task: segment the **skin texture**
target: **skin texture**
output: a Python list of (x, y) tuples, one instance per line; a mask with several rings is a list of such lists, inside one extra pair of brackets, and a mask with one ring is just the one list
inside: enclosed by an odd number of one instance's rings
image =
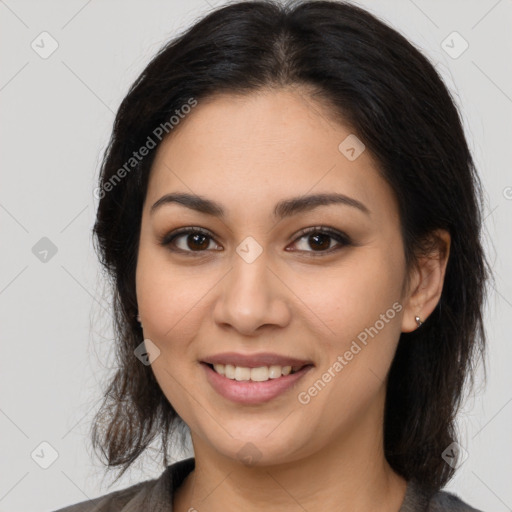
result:
[[(440, 232), (446, 249), (423, 260), (411, 277), (411, 286), (401, 295), (406, 272), (397, 206), (391, 187), (379, 176), (377, 165), (367, 149), (352, 162), (337, 147), (352, 131), (329, 117), (329, 111), (295, 87), (240, 96), (222, 95), (200, 102), (173, 134), (160, 145), (151, 171), (142, 220), (136, 279), (138, 307), (145, 339), (151, 339), (161, 352), (151, 367), (165, 395), (190, 428), (197, 465), (173, 498), (176, 512), (194, 508), (198, 511), (253, 510), (305, 510), (398, 511), (402, 502), (407, 482), (391, 470), (384, 457), (382, 432), (386, 377), (401, 333), (416, 329), (415, 315), (425, 321), (440, 299), (449, 248), (449, 234)], [(240, 405), (223, 398), (211, 387), (199, 362), (206, 356), (228, 351), (251, 353), (272, 352), (313, 361), (315, 367), (291, 389), (263, 405)], [(402, 308), (306, 405), (297, 400), (298, 393), (308, 390), (366, 328), (372, 326), (397, 302)], [(274, 204), (283, 199), (321, 192), (345, 194), (367, 205), (370, 215), (342, 204), (323, 206), (277, 221), (273, 216)], [(162, 196), (171, 192), (193, 193), (217, 201), (227, 212), (222, 219), (170, 203), (150, 213), (150, 207)], [(174, 241), (175, 247), (196, 255), (181, 254), (159, 244), (158, 240), (177, 228), (200, 227), (211, 232), (211, 238), (194, 242), (193, 236), (184, 235)], [(312, 240), (298, 231), (313, 226), (330, 227), (346, 234), (355, 244), (345, 246), (333, 239)], [(264, 251), (251, 263), (245, 262), (235, 250), (248, 235), (254, 238)], [(256, 465), (244, 465), (237, 454), (250, 441), (260, 452)]]

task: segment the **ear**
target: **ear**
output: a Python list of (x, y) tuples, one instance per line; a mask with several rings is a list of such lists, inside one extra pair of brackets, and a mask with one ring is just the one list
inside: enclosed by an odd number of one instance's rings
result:
[(403, 298), (404, 309), (402, 320), (402, 332), (411, 332), (419, 327), (415, 319), (416, 315), (420, 317), (421, 322), (425, 322), (437, 305), (440, 299), (444, 283), (445, 273), (450, 252), (451, 236), (446, 230), (437, 230), (431, 233), (432, 244), (428, 254), (420, 257), (417, 267), (414, 269), (410, 279), (410, 286), (406, 296)]

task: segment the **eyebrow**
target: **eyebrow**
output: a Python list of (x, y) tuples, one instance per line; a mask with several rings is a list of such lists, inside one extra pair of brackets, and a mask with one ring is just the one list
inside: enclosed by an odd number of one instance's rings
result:
[[(322, 206), (334, 204), (340, 204), (358, 209), (367, 215), (371, 215), (371, 211), (362, 203), (355, 199), (340, 193), (322, 193), (310, 195), (295, 197), (283, 200), (277, 203), (274, 209), (274, 217), (281, 219)], [(156, 210), (165, 205), (175, 203), (204, 214), (210, 215), (222, 218), (225, 218), (225, 210), (220, 204), (212, 200), (196, 195), (176, 192), (164, 195), (153, 204), (150, 210), (150, 214), (153, 214)]]

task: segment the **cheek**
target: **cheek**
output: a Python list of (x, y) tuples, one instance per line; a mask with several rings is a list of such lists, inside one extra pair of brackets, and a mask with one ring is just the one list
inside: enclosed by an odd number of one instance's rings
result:
[(196, 370), (189, 363), (194, 359), (193, 342), (205, 313), (201, 311), (201, 299), (211, 287), (207, 276), (198, 277), (198, 271), (172, 266), (164, 251), (141, 247), (138, 260), (136, 278), (138, 307), (143, 318), (144, 338), (152, 340), (160, 351), (159, 356), (152, 362), (151, 367), (159, 386), (169, 402), (182, 418), (191, 407), (193, 402), (187, 390)]
[(354, 421), (371, 409), (370, 405), (383, 391), (386, 375), (392, 362), (400, 333), (400, 312), (402, 307), (398, 300), (399, 282), (387, 261), (375, 253), (375, 257), (358, 259), (356, 272), (350, 265), (338, 270), (323, 281), (329, 285), (319, 285), (317, 280), (311, 279), (301, 280), (301, 293), (309, 293), (303, 302), (323, 321), (317, 325), (325, 324), (321, 334), (317, 333), (317, 353), (320, 362), (318, 370), (297, 389), (302, 404), (306, 402), (305, 410), (312, 412), (305, 420), (314, 423), (320, 414), (323, 419), (322, 424), (313, 426), (325, 435), (342, 425)]
[(148, 337), (163, 340), (168, 332), (172, 330), (174, 325), (183, 314), (189, 300), (185, 289), (181, 286), (180, 279), (175, 273), (170, 271), (169, 265), (162, 256), (162, 251), (148, 246), (141, 243), (138, 258), (136, 276), (136, 286), (138, 307), (143, 318), (144, 334)]
[(332, 395), (333, 401), (347, 404), (352, 398), (368, 392), (368, 397), (380, 387), (391, 364), (401, 330), (401, 311), (404, 307), (400, 304), (401, 268), (399, 264), (400, 256), (373, 249), (359, 252), (356, 258), (346, 260), (343, 265), (328, 271), (323, 268), (321, 276), (307, 276), (300, 280), (300, 288), (296, 292), (313, 313), (310, 325), (319, 325), (316, 335), (318, 341), (317, 350), (320, 362), (319, 374), (331, 372), (325, 376), (327, 392), (323, 396), (324, 401)]
[(136, 279), (138, 305), (144, 320), (144, 335), (158, 342), (161, 349), (168, 353), (176, 352), (178, 357), (184, 357), (183, 347), (196, 336), (199, 327), (205, 318), (205, 308), (208, 296), (222, 277), (222, 273), (213, 268), (209, 271), (201, 270), (202, 266), (179, 266), (173, 265), (165, 251), (149, 247), (141, 247), (137, 266)]
[(294, 290), (296, 294), (315, 315), (318, 319), (318, 324), (323, 326), (323, 331), (337, 338), (348, 339), (364, 328), (374, 324), (400, 297), (402, 278), (400, 263), (400, 255), (387, 254), (378, 248), (367, 248), (363, 250), (354, 251), (353, 256), (344, 260), (341, 264), (320, 270), (314, 273), (303, 273)]
[(139, 307), (144, 316), (144, 326), (145, 334), (150, 335), (164, 343), (173, 339), (188, 339), (186, 332), (200, 321), (199, 309), (201, 297), (209, 290), (205, 285), (204, 280), (196, 282), (192, 279), (172, 278), (162, 275), (154, 266), (148, 274), (141, 274), (143, 283), (138, 294)]

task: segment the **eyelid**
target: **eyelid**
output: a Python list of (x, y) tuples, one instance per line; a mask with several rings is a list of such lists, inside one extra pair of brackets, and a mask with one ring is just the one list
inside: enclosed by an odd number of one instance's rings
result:
[[(291, 242), (295, 243), (311, 233), (318, 233), (327, 235), (338, 242), (338, 246), (324, 251), (317, 251), (289, 250), (288, 252), (306, 253), (313, 257), (330, 254), (346, 246), (355, 245), (352, 241), (350, 237), (343, 232), (331, 227), (319, 225), (307, 227), (302, 229), (291, 238)], [(159, 244), (165, 247), (171, 246), (175, 239), (185, 235), (198, 234), (202, 234), (209, 238), (216, 243), (216, 239), (212, 232), (204, 228), (192, 226), (177, 229), (159, 238)], [(201, 253), (207, 253), (212, 250), (192, 251), (173, 248), (172, 247), (171, 252), (195, 256), (205, 256)]]
[(308, 234), (320, 232), (320, 233), (332, 235), (334, 237), (342, 238), (348, 242), (351, 239), (344, 233), (334, 228), (328, 226), (318, 225), (304, 228), (294, 235), (293, 236), (292, 241), (295, 241), (303, 237)]

